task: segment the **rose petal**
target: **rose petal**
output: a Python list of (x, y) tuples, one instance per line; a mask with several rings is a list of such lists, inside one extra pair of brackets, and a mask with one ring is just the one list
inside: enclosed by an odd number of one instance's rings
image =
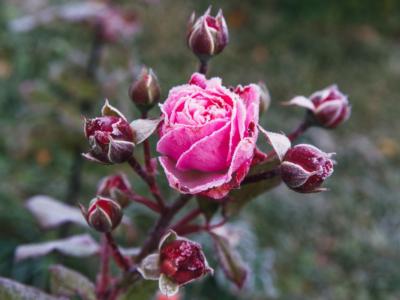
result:
[(230, 124), (228, 122), (225, 126), (211, 134), (198, 141), (194, 144), (185, 152), (182, 155), (177, 161), (176, 168), (182, 171), (189, 170), (196, 170), (206, 172), (214, 172), (223, 170), (228, 168), (229, 164), (227, 160), (229, 141)]
[(191, 77), (189, 81), (189, 84), (192, 85), (196, 85), (204, 89), (206, 88), (207, 84), (207, 80), (204, 74), (198, 73), (194, 73)]
[(157, 145), (157, 151), (162, 154), (167, 156), (177, 161), (182, 154), (190, 148), (194, 143), (220, 129), (227, 121), (221, 120), (215, 120), (203, 126), (193, 127), (181, 127), (170, 131), (163, 135), (159, 141)]

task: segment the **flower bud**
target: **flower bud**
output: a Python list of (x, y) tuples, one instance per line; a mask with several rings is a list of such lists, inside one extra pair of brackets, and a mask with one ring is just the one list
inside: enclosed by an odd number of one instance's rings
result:
[(336, 85), (333, 85), (323, 90), (318, 91), (311, 95), (310, 99), (314, 106), (313, 115), (316, 122), (319, 125), (326, 128), (334, 128), (348, 119), (351, 113), (351, 108), (349, 104), (347, 96), (340, 92)]
[(152, 69), (143, 68), (139, 77), (134, 81), (129, 89), (129, 95), (131, 99), (140, 110), (145, 112), (150, 109), (159, 101), (160, 97), (160, 88), (158, 80), (155, 74)]
[(160, 250), (160, 273), (165, 275), (173, 282), (182, 285), (199, 278), (210, 272), (211, 270), (208, 266), (200, 245), (189, 240), (183, 239), (178, 239), (163, 244)]
[(90, 151), (83, 155), (88, 159), (96, 162), (108, 164), (121, 163), (129, 159), (133, 154), (135, 143), (135, 133), (125, 117), (116, 109), (107, 102), (103, 107), (102, 112), (102, 117), (98, 117), (93, 119), (85, 119), (84, 129), (86, 138), (88, 139), (90, 147)]
[(190, 49), (202, 60), (206, 60), (212, 56), (220, 53), (226, 46), (228, 44), (229, 36), (228, 30), (225, 19), (222, 13), (222, 10), (219, 11), (216, 17), (211, 16), (210, 13), (211, 7), (204, 14), (204, 15), (196, 19), (195, 14), (193, 12), (188, 24), (187, 37), (187, 43)]
[(130, 196), (132, 192), (131, 186), (125, 174), (119, 174), (113, 175), (103, 178), (100, 183), (98, 187), (97, 194), (104, 197), (110, 198), (118, 202), (122, 208), (126, 207), (130, 202)]
[(333, 172), (333, 168), (334, 162), (331, 158), (332, 154), (328, 154), (311, 145), (303, 144), (299, 144), (288, 150), (284, 157), (281, 167), (281, 175), (282, 179), (288, 187), (298, 192), (304, 193), (317, 192), (326, 190), (320, 187), (324, 180), (330, 176)]
[(96, 230), (100, 232), (109, 232), (116, 228), (120, 224), (122, 217), (122, 213), (120, 205), (116, 202), (108, 198), (98, 196), (90, 202), (88, 211), (86, 211), (82, 205), (81, 208), (82, 212), (88, 224)]

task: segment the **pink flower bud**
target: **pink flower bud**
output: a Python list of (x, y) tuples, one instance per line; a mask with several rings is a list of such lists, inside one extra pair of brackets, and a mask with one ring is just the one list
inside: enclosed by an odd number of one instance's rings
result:
[(288, 187), (298, 192), (306, 193), (323, 191), (324, 189), (320, 187), (324, 180), (330, 176), (333, 172), (333, 167), (334, 163), (331, 159), (331, 154), (324, 153), (324, 152), (313, 146), (305, 144), (299, 144), (288, 150), (281, 165), (281, 177)]
[(222, 10), (219, 11), (216, 17), (212, 17), (210, 14), (211, 7), (204, 14), (204, 15), (196, 19), (195, 17), (195, 13), (192, 14), (188, 24), (187, 39), (187, 43), (189, 47), (200, 59), (205, 60), (212, 56), (220, 53), (226, 46), (228, 44), (229, 36), (228, 30), (225, 19), (222, 13)]
[(211, 269), (208, 266), (200, 245), (194, 242), (184, 239), (178, 239), (162, 245), (160, 252), (160, 273), (165, 275), (172, 281), (180, 285), (185, 284), (201, 277), (210, 272)]
[(104, 197), (110, 198), (118, 202), (122, 207), (126, 207), (130, 202), (130, 196), (132, 193), (132, 189), (130, 184), (125, 174), (119, 174), (113, 175), (103, 178), (99, 184), (97, 194)]
[(351, 108), (349, 104), (347, 96), (340, 92), (336, 85), (333, 85), (325, 89), (316, 92), (309, 97), (314, 106), (313, 114), (315, 119), (320, 126), (328, 128), (334, 128), (348, 119), (351, 113)]
[(104, 163), (121, 163), (127, 160), (132, 156), (134, 148), (134, 132), (127, 120), (118, 116), (104, 116), (85, 120), (84, 128), (86, 137), (88, 139), (90, 146), (90, 151), (85, 156), (89, 159)]
[(90, 202), (88, 211), (86, 212), (83, 206), (81, 206), (81, 210), (88, 224), (96, 230), (100, 232), (109, 232), (116, 228), (120, 224), (122, 217), (122, 213), (120, 205), (116, 202), (108, 198), (98, 196)]
[(141, 73), (137, 80), (133, 82), (129, 90), (129, 95), (131, 99), (135, 104), (141, 111), (146, 111), (153, 107), (160, 99), (160, 88), (158, 80), (155, 74), (152, 69), (143, 68)]

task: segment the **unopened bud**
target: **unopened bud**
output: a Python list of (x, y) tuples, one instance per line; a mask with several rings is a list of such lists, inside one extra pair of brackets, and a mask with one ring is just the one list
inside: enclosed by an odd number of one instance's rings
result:
[(124, 162), (130, 158), (133, 154), (134, 148), (135, 133), (125, 117), (121, 113), (106, 102), (105, 106), (103, 108), (103, 116), (91, 119), (86, 119), (84, 126), (85, 135), (89, 142), (90, 147), (90, 151), (84, 155), (87, 159), (98, 162), (107, 164), (120, 163)]
[(288, 150), (281, 165), (281, 175), (282, 179), (288, 187), (298, 192), (306, 193), (323, 191), (324, 189), (320, 187), (325, 180), (333, 173), (334, 162), (331, 158), (332, 154), (328, 154), (311, 145), (305, 144), (299, 144)]
[(131, 99), (140, 110), (145, 112), (152, 108), (160, 99), (160, 88), (158, 80), (156, 75), (152, 69), (148, 69), (144, 67), (136, 81), (134, 81), (129, 89), (129, 95)]
[(120, 206), (118, 203), (111, 199), (99, 196), (98, 196), (90, 202), (87, 212), (82, 205), (81, 208), (83, 214), (88, 224), (97, 231), (102, 232), (109, 232), (116, 228), (120, 224), (122, 217), (122, 211)]
[(212, 56), (221, 53), (228, 43), (229, 37), (228, 28), (221, 9), (215, 17), (210, 15), (210, 7), (202, 16), (196, 19), (195, 14), (193, 13), (188, 23), (187, 39), (187, 43), (189, 47), (193, 52), (196, 55), (202, 60), (206, 60)]
[(180, 285), (185, 284), (201, 277), (210, 272), (210, 268), (208, 266), (202, 250), (199, 244), (185, 239), (178, 239), (164, 244), (160, 250), (160, 273), (165, 275), (172, 281)]
[(113, 175), (103, 178), (100, 182), (98, 187), (97, 194), (104, 197), (110, 198), (118, 202), (122, 208), (126, 207), (130, 202), (130, 196), (132, 193), (132, 189), (130, 184), (125, 174), (120, 173), (120, 174)]
[(323, 90), (318, 91), (311, 95), (310, 99), (314, 105), (313, 114), (317, 124), (323, 127), (328, 128), (334, 128), (345, 121), (350, 117), (351, 112), (351, 108), (349, 104), (347, 96), (340, 91), (336, 85), (333, 85)]

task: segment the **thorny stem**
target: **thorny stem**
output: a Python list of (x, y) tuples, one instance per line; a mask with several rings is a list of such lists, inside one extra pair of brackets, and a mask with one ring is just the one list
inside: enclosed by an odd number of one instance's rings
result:
[(115, 241), (110, 232), (106, 232), (108, 233), (105, 233), (105, 237), (106, 237), (108, 245), (111, 249), (111, 253), (112, 253), (114, 260), (118, 266), (126, 272), (130, 269), (130, 264), (126, 258), (122, 255)]
[(155, 182), (155, 178), (153, 177), (145, 171), (136, 159), (132, 156), (128, 161), (128, 162), (133, 169), (146, 183), (148, 185), (151, 192), (153, 196), (156, 200), (162, 212), (166, 208), (164, 202), (163, 198), (162, 198), (159, 190), (158, 187)]
[(109, 264), (110, 252), (110, 248), (107, 242), (107, 239), (104, 235), (102, 238), (102, 246), (100, 255), (101, 259), (100, 273), (98, 278), (97, 279), (96, 293), (98, 298), (98, 299), (102, 300), (103, 299), (107, 299), (107, 290), (109, 283)]

